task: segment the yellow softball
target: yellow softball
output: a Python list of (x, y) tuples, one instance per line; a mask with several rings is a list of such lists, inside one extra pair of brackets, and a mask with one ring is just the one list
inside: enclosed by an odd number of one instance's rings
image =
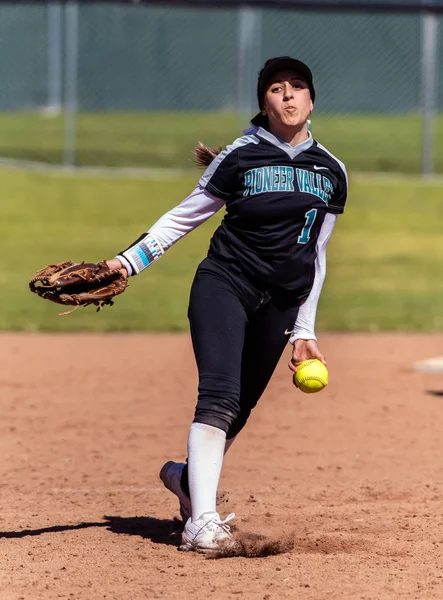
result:
[(295, 386), (305, 393), (315, 393), (320, 391), (326, 387), (328, 383), (328, 371), (325, 365), (319, 359), (310, 359), (302, 362), (297, 369), (297, 371), (294, 375), (293, 378)]

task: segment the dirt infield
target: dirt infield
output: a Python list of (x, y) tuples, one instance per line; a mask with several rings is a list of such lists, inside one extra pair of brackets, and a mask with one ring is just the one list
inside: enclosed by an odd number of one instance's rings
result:
[(287, 540), (287, 553), (257, 558), (236, 557), (217, 560), (177, 552), (178, 510), (173, 496), (162, 487), (157, 474), (165, 459), (183, 459), (195, 401), (196, 373), (188, 335), (73, 335), (1, 334), (1, 430), (0, 599), (31, 600), (63, 598), (85, 600), (104, 599), (189, 598), (194, 600), (236, 598), (259, 599), (443, 599), (443, 376), (413, 373), (410, 366), (417, 359), (443, 353), (443, 335), (322, 335), (322, 347), (329, 361), (330, 386), (319, 395), (304, 395), (293, 388), (284, 359), (248, 425), (227, 456), (221, 482), (220, 513), (236, 512), (239, 535), (266, 536), (269, 541)]

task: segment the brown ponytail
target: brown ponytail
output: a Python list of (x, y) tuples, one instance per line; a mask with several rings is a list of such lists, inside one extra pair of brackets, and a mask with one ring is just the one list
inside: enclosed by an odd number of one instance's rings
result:
[(193, 150), (194, 158), (194, 162), (200, 167), (207, 167), (213, 160), (222, 150), (222, 145), (218, 149), (209, 147), (201, 142), (198, 142), (197, 146)]

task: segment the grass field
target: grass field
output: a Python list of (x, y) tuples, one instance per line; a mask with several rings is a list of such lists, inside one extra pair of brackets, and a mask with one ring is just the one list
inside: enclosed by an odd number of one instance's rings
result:
[[(159, 261), (138, 277), (132, 278), (128, 291), (117, 299), (115, 306), (96, 314), (93, 308), (79, 309), (70, 316), (58, 317), (59, 306), (42, 300), (28, 291), (27, 284), (33, 272), (48, 263), (69, 259), (97, 260), (110, 257), (131, 242), (163, 213), (182, 199), (194, 187), (195, 177), (166, 181), (119, 179), (104, 179), (0, 170), (0, 183), (2, 191), (2, 219), (0, 223), (0, 283), (1, 293), (0, 330), (179, 330), (187, 328), (186, 309), (189, 289), (196, 266), (205, 255), (211, 234), (222, 215), (217, 215), (178, 243)], [(340, 218), (328, 250), (328, 275), (318, 313), (318, 330), (401, 330), (443, 331), (443, 279), (441, 275), (443, 260), (442, 221), (443, 215), (442, 188), (415, 180), (386, 182), (352, 177), (347, 212)]]
[[(135, 167), (169, 167), (192, 169), (191, 150), (198, 140), (215, 145), (231, 143), (247, 125), (247, 119), (241, 120), (238, 114), (228, 113), (101, 113), (97, 114), (78, 114), (76, 165)], [(313, 112), (313, 135), (346, 163), (349, 171), (419, 173), (421, 166), (421, 118), (417, 115), (317, 115)], [(0, 117), (0, 157), (55, 163), (63, 162), (64, 121), (62, 116), (51, 116), (40, 113), (2, 113)], [(443, 127), (443, 115), (435, 119), (436, 172), (443, 172)]]

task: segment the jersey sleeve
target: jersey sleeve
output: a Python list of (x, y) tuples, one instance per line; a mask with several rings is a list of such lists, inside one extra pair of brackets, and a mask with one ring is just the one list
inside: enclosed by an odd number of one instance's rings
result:
[(348, 181), (347, 172), (344, 164), (339, 161), (338, 165), (337, 184), (335, 188), (331, 199), (328, 206), (328, 212), (335, 214), (343, 214), (347, 198), (348, 186)]
[(217, 156), (208, 167), (199, 182), (202, 188), (206, 189), (209, 193), (219, 198), (228, 198), (235, 192), (238, 180), (238, 154), (236, 150), (229, 151), (229, 146), (221, 152)]
[(258, 144), (259, 140), (256, 136), (248, 134), (237, 139), (218, 154), (208, 167), (200, 179), (199, 184), (202, 188), (207, 190), (211, 194), (216, 197), (225, 200), (234, 194), (239, 185), (239, 176), (238, 155), (239, 149), (250, 144)]

